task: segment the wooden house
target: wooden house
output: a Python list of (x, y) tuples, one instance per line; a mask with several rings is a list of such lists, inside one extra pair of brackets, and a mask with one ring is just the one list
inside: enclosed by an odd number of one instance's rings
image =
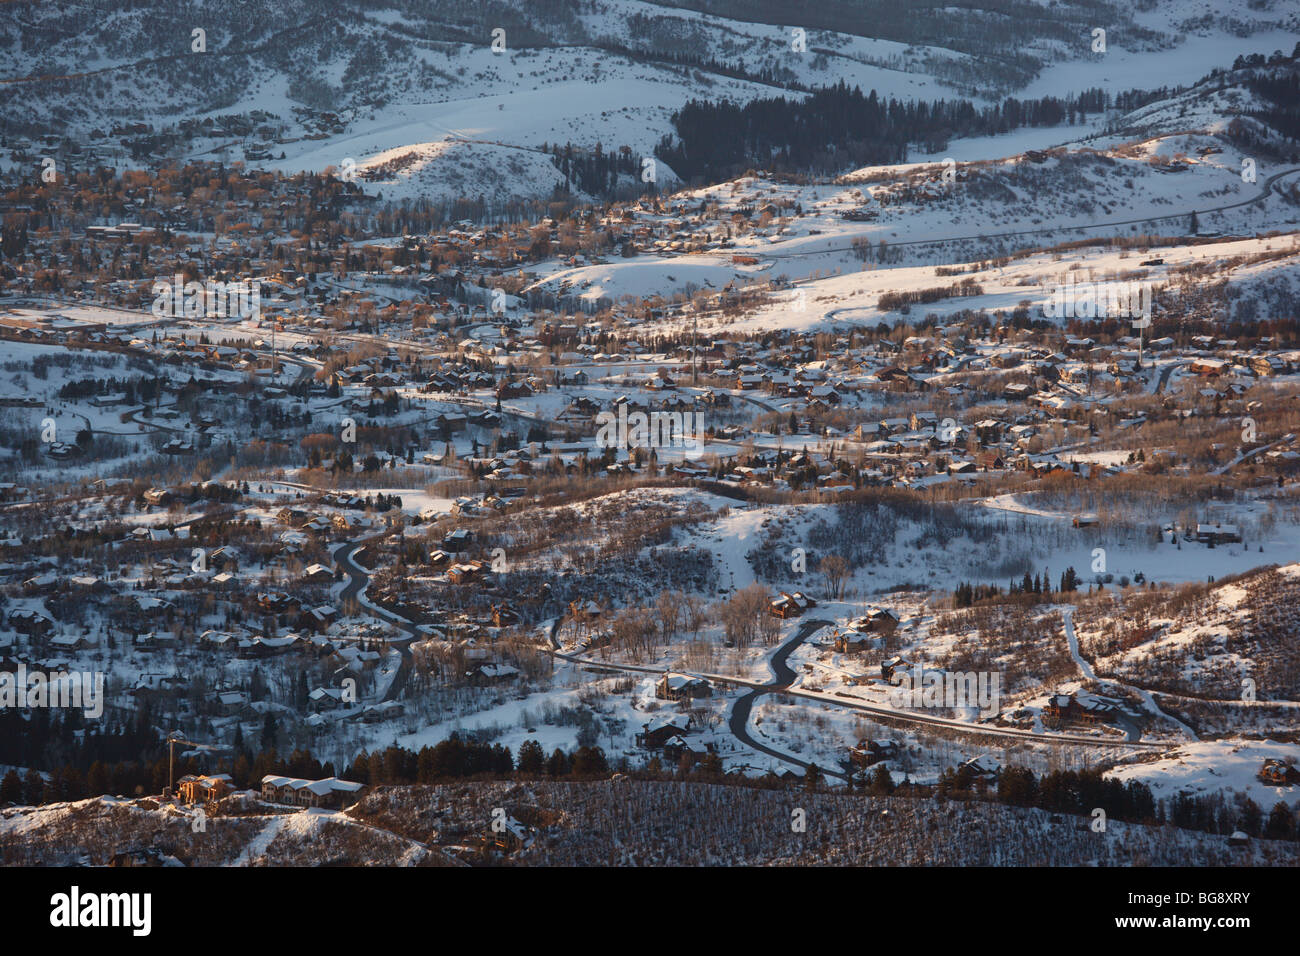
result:
[(707, 680), (686, 675), (669, 673), (663, 676), (656, 685), (655, 695), (658, 699), (676, 701), (690, 700), (711, 697), (712, 687)]

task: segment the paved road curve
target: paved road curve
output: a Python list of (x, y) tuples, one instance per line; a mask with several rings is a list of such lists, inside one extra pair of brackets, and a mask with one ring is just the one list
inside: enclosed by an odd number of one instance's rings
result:
[[(756, 686), (747, 694), (737, 699), (733, 705), (729, 723), (732, 734), (745, 745), (783, 761), (807, 769), (813, 764), (797, 757), (778, 751), (754, 738), (750, 733), (748, 725), (755, 700), (763, 694), (785, 692), (797, 678), (796, 673), (789, 667), (788, 658), (812, 633), (824, 626), (833, 626), (833, 622), (822, 620), (810, 619), (801, 623), (794, 635), (773, 654), (769, 661), (775, 679), (766, 685)], [(846, 779), (845, 773), (819, 766), (818, 770), (824, 774)]]
[[(340, 603), (354, 597), (360, 603), (361, 594), (369, 584), (370, 572), (357, 563), (354, 556), (367, 542), (383, 536), (383, 532), (354, 542), (346, 542), (335, 549), (333, 556), (337, 565), (349, 579), (339, 595)], [(401, 655), (399, 668), (381, 702), (397, 700), (404, 688), (412, 666), (412, 657), (408, 640), (392, 643)], [(380, 617), (394, 624), (415, 638), (422, 636), (416, 625), (400, 615), (385, 609), (362, 605), (368, 613)]]

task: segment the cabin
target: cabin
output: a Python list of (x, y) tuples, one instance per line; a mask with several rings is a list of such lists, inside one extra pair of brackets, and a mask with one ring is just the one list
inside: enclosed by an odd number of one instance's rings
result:
[(890, 609), (874, 606), (868, 609), (866, 615), (854, 622), (853, 626), (857, 630), (868, 633), (887, 635), (891, 634), (897, 629), (899, 622), (899, 617)]
[(484, 848), (504, 854), (513, 853), (530, 845), (534, 838), (532, 829), (509, 815), (502, 819), (494, 819), (490, 825), (484, 840)]
[(999, 764), (989, 755), (982, 755), (970, 759), (960, 765), (959, 770), (968, 772), (974, 779), (989, 782), (995, 782), (1001, 769)]
[(1189, 367), (1192, 373), (1205, 377), (1216, 377), (1222, 374), (1227, 370), (1229, 363), (1223, 360), (1203, 358), (1194, 360)]
[(43, 638), (49, 635), (54, 629), (54, 622), (36, 611), (27, 609), (20, 609), (9, 612), (9, 625), (13, 630), (32, 638)]
[(708, 754), (715, 751), (715, 745), (711, 740), (707, 741), (698, 738), (675, 735), (664, 742), (662, 752), (664, 759), (672, 761), (679, 761), (688, 754), (700, 759)]
[(704, 698), (710, 697), (712, 692), (711, 684), (706, 680), (687, 675), (668, 673), (663, 676), (656, 685), (655, 695), (658, 699), (674, 701), (680, 701)]
[(463, 585), (473, 583), (481, 579), (488, 567), (484, 562), (476, 560), (469, 562), (456, 564), (450, 567), (446, 573), (448, 581), (455, 585)]
[(800, 616), (807, 610), (816, 605), (816, 601), (801, 592), (796, 591), (792, 594), (783, 592), (769, 603), (769, 611), (773, 616), (783, 619), (787, 619)]
[(448, 533), (443, 539), (441, 544), (442, 550), (452, 554), (458, 554), (467, 550), (474, 542), (474, 532), (468, 529), (460, 528)]
[(864, 739), (850, 750), (849, 758), (852, 765), (858, 767), (868, 767), (885, 760), (895, 759), (901, 751), (901, 746), (898, 741), (883, 739), (868, 740)]
[(688, 714), (677, 713), (670, 715), (658, 717), (644, 724), (642, 732), (636, 734), (635, 740), (638, 747), (650, 750), (656, 750), (662, 748), (666, 742), (674, 736), (688, 734), (694, 727), (694, 719)]
[(1114, 721), (1120, 714), (1119, 708), (1111, 702), (1091, 695), (1052, 694), (1043, 710), (1044, 716), (1066, 723), (1076, 722), (1088, 724), (1104, 723)]
[(841, 653), (853, 653), (862, 652), (872, 648), (875, 641), (870, 635), (861, 632), (847, 631), (841, 631), (836, 633), (833, 644), (836, 650)]
[(1217, 545), (1227, 543), (1240, 543), (1242, 539), (1239, 529), (1234, 525), (1214, 524), (1216, 525), (1197, 524), (1195, 531), (1195, 538), (1198, 543)]
[(905, 669), (908, 665), (906, 661), (900, 657), (895, 656), (881, 662), (880, 666), (880, 670), (882, 678), (887, 681), (892, 681), (893, 674), (900, 668)]
[(1281, 760), (1273, 758), (1265, 758), (1261, 768), (1257, 775), (1257, 779), (1266, 785), (1281, 786), (1288, 784), (1294, 779), (1300, 780), (1300, 774), (1295, 767)]
[(477, 666), (466, 673), (466, 679), (472, 686), (490, 686), (514, 680), (521, 675), (521, 671), (512, 665), (491, 663), (485, 663)]
[(154, 847), (147, 848), (135, 848), (113, 854), (106, 866), (117, 868), (124, 867), (161, 867), (166, 865), (169, 859), (175, 860)]
[(331, 569), (320, 564), (312, 564), (305, 569), (303, 573), (303, 580), (310, 582), (328, 582), (334, 580), (334, 574)]

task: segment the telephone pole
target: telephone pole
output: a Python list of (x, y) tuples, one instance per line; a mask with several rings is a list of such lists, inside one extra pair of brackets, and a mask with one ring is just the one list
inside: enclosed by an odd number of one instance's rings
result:
[(698, 332), (698, 311), (692, 304), (693, 335), (692, 333), (692, 387), (696, 387), (697, 336)]
[(169, 773), (168, 796), (174, 795), (174, 746), (178, 743), (180, 743), (192, 746), (196, 746), (193, 742), (183, 738), (178, 732), (174, 732), (168, 736), (167, 740), (169, 751)]

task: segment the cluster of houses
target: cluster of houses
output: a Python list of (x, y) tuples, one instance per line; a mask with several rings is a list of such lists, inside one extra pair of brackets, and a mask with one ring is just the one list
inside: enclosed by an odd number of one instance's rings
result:
[(261, 799), (271, 803), (313, 808), (339, 809), (354, 803), (364, 795), (367, 787), (363, 784), (332, 777), (316, 780), (296, 778), (267, 774), (261, 781)]

